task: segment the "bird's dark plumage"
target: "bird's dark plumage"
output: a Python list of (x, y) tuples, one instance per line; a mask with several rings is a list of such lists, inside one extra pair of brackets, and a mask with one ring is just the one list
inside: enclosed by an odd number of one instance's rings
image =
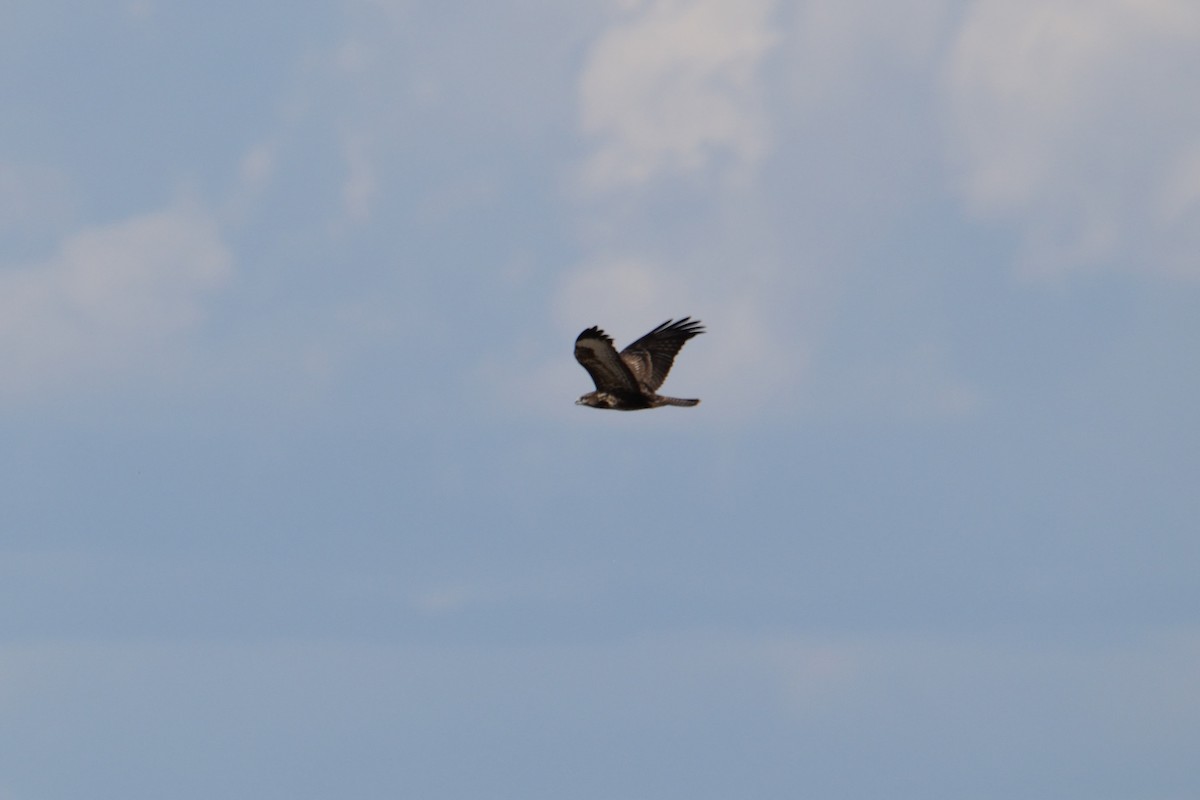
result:
[(596, 326), (584, 330), (577, 338), (575, 345), (575, 357), (591, 376), (597, 389), (580, 397), (576, 404), (616, 410), (635, 410), (669, 405), (696, 406), (699, 399), (682, 399), (658, 395), (657, 391), (665, 380), (679, 351), (687, 340), (705, 331), (702, 324), (686, 317), (676, 322), (670, 319), (640, 338), (618, 353), (611, 338)]

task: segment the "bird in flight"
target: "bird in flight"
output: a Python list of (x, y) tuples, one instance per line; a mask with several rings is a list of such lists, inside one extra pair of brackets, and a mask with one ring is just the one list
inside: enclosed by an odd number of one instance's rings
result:
[(611, 338), (596, 326), (584, 330), (577, 338), (575, 344), (575, 357), (593, 379), (597, 390), (581, 396), (575, 403), (596, 408), (629, 411), (670, 405), (690, 407), (699, 404), (699, 399), (683, 399), (660, 395), (656, 392), (665, 380), (679, 351), (687, 340), (705, 331), (702, 324), (687, 317), (678, 321), (668, 320), (634, 342), (618, 353)]

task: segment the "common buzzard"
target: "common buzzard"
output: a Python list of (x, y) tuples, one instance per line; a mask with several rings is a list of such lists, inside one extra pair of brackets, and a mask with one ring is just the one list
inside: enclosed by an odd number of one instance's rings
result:
[(580, 397), (575, 404), (603, 409), (634, 410), (665, 406), (696, 406), (699, 399), (683, 399), (658, 395), (657, 391), (666, 378), (680, 349), (687, 340), (705, 331), (702, 324), (686, 317), (676, 322), (668, 320), (631, 344), (618, 354), (610, 337), (597, 327), (588, 328), (579, 335), (575, 344), (575, 357), (591, 376), (597, 389)]

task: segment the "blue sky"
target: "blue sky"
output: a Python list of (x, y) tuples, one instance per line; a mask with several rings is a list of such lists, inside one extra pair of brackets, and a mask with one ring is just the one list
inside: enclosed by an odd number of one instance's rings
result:
[[(1200, 740), (1200, 371), (1200, 8), (1190, 0), (673, 0), (258, 3), (14, 1), (0, 15), (0, 506), (0, 800), (71, 798), (690, 798), (770, 797), (1180, 800), (1200, 795), (1194, 743)], [(574, 406), (591, 383), (571, 355), (575, 334), (597, 323), (624, 344), (669, 317), (699, 317), (709, 332), (687, 344), (664, 390), (702, 405), (622, 415)]]

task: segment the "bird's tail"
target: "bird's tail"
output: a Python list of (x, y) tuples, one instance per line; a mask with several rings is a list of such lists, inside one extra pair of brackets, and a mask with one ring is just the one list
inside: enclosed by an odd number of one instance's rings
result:
[(667, 405), (686, 407), (692, 407), (698, 405), (701, 401), (698, 399), (686, 399), (662, 396), (659, 398)]

